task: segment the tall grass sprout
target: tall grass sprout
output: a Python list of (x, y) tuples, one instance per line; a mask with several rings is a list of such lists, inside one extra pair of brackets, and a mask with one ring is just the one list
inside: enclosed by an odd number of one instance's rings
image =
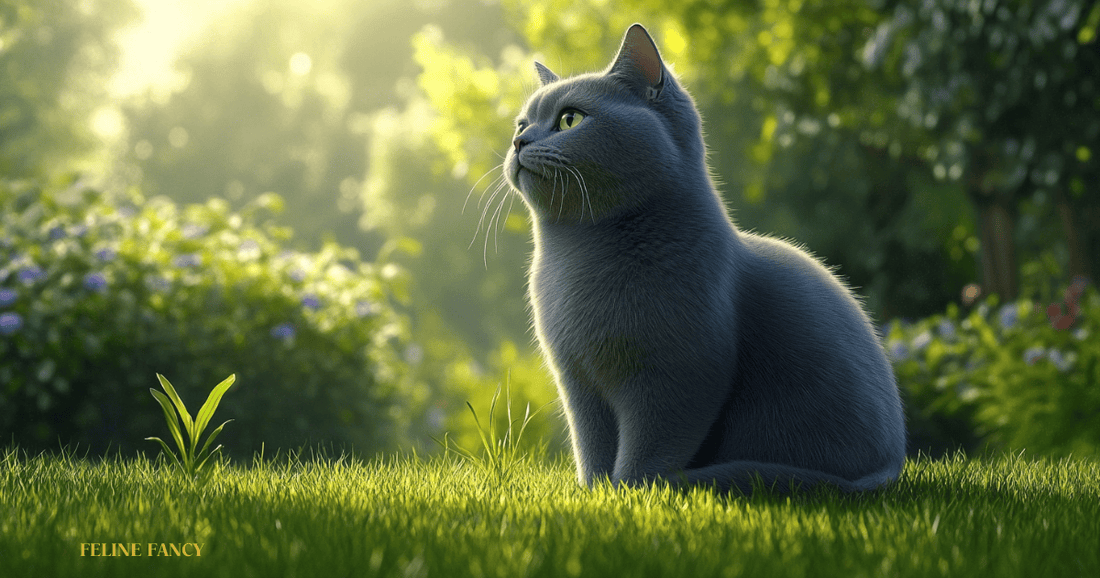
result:
[(496, 414), (496, 408), (501, 392), (499, 385), (491, 400), (487, 420), (487, 427), (483, 428), (477, 412), (468, 400), (466, 404), (473, 416), (482, 445), (483, 453), (479, 455), (450, 440), (446, 433), (442, 441), (434, 437), (431, 438), (444, 447), (445, 451), (456, 453), (468, 462), (475, 465), (496, 481), (505, 481), (528, 456), (528, 452), (521, 451), (521, 441), (525, 431), (532, 418), (541, 411), (542, 406), (532, 413), (530, 402), (526, 404), (523, 418), (513, 418), (510, 388), (505, 388), (505, 408), (507, 420), (503, 435), (498, 435), (494, 422)]

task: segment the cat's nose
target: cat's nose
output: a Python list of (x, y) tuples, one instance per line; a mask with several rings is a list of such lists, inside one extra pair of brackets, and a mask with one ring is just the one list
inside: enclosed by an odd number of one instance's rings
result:
[(529, 141), (521, 137), (516, 137), (513, 141), (514, 148), (516, 153), (520, 152), (523, 146), (529, 145)]

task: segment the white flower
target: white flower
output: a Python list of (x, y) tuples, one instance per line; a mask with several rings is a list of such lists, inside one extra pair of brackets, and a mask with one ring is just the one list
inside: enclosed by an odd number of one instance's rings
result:
[(923, 349), (931, 342), (932, 338), (931, 334), (927, 329), (915, 337), (912, 342), (912, 346), (915, 351), (919, 351)]

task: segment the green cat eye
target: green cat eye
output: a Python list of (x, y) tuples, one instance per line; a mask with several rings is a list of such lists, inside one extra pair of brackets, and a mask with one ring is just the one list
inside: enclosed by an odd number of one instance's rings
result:
[(559, 118), (558, 129), (564, 131), (573, 128), (579, 124), (585, 117), (585, 115), (579, 111), (573, 110), (568, 110), (563, 112)]

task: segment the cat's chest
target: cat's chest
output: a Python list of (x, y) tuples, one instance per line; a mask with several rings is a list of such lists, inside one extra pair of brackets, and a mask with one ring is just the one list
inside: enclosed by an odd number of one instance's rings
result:
[(673, 242), (643, 238), (602, 243), (596, 241), (566, 246), (542, 243), (536, 250), (530, 282), (531, 297), (536, 326), (542, 338), (554, 347), (593, 347), (606, 341), (651, 340), (697, 328), (722, 315), (728, 301), (728, 284), (722, 271), (728, 265), (722, 255), (706, 254), (709, 249), (679, 245)]

